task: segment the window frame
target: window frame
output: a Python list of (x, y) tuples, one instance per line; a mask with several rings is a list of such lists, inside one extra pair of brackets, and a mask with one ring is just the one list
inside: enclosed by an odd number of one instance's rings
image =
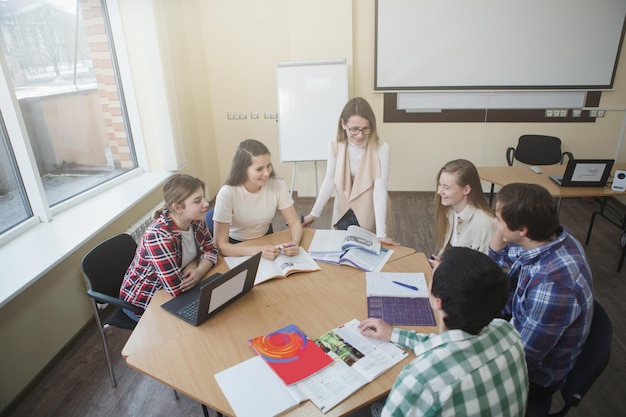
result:
[(0, 59), (0, 113), (4, 121), (8, 138), (25, 191), (33, 215), (0, 235), (0, 247), (8, 244), (23, 233), (40, 224), (52, 221), (55, 216), (71, 208), (84, 203), (105, 191), (117, 186), (144, 172), (150, 171), (142, 132), (138, 107), (134, 89), (118, 0), (101, 0), (104, 19), (112, 38), (111, 47), (117, 69), (117, 80), (123, 92), (120, 96), (124, 102), (129, 129), (132, 133), (132, 143), (138, 167), (122, 175), (81, 193), (52, 207), (50, 207), (44, 190), (28, 135), (15, 92), (11, 85), (11, 78), (5, 58)]

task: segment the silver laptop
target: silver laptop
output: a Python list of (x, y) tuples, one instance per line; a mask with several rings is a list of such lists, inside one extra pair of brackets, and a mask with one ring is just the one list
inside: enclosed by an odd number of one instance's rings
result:
[(607, 183), (609, 177), (614, 163), (614, 159), (569, 159), (564, 175), (550, 175), (550, 178), (560, 186), (565, 187), (604, 187)]
[(223, 274), (217, 273), (202, 281), (194, 288), (181, 294), (162, 304), (162, 308), (196, 327), (224, 308), (250, 291), (253, 287), (261, 256), (260, 252)]

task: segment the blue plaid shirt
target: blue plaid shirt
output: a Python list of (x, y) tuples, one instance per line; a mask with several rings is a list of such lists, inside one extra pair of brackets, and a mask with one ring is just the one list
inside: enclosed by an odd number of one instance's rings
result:
[(580, 243), (565, 230), (560, 229), (556, 239), (539, 247), (527, 250), (520, 246), (512, 244), (497, 252), (490, 248), (488, 253), (498, 264), (507, 269), (510, 280), (508, 304), (505, 312), (512, 315), (511, 322), (519, 332), (524, 343), (527, 364), (530, 382), (545, 387), (560, 388), (578, 356), (589, 333), (593, 311), (592, 276), (584, 251)]

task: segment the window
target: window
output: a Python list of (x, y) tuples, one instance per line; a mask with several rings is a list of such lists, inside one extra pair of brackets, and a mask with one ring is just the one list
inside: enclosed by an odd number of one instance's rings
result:
[[(0, 103), (0, 209), (0, 234), (36, 216), (45, 220), (51, 217), (51, 209), (138, 167), (116, 63), (116, 58), (104, 3), (99, 0), (0, 0), (0, 58), (3, 62), (1, 77), (13, 100), (3, 99)], [(24, 123), (12, 123), (13, 119)]]

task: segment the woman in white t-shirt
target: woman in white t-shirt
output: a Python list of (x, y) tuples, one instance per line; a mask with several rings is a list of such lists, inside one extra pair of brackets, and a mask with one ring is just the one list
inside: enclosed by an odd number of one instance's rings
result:
[(431, 255), (430, 262), (433, 267), (439, 263), (439, 256), (449, 247), (467, 247), (488, 254), (489, 243), (494, 232), (493, 217), (493, 211), (488, 203), (482, 188), (477, 170), (473, 163), (464, 159), (458, 159), (446, 163), (439, 171), (437, 178), (437, 191), (435, 197), (435, 235), (437, 244), (439, 248), (437, 255)]
[[(302, 225), (295, 208), (294, 202), (284, 181), (275, 177), (268, 148), (262, 143), (253, 139), (248, 139), (241, 142), (237, 148), (228, 178), (217, 194), (213, 216), (214, 228), (214, 237), (220, 252), (223, 256), (240, 256), (253, 255), (262, 251), (262, 257), (273, 260), (281, 253), (292, 256), (299, 254), (299, 247), (302, 236)], [(257, 246), (236, 245), (236, 243), (260, 237), (273, 232), (271, 222), (278, 208), (287, 222), (291, 233), (291, 241), (284, 243), (277, 247), (271, 245)]]

